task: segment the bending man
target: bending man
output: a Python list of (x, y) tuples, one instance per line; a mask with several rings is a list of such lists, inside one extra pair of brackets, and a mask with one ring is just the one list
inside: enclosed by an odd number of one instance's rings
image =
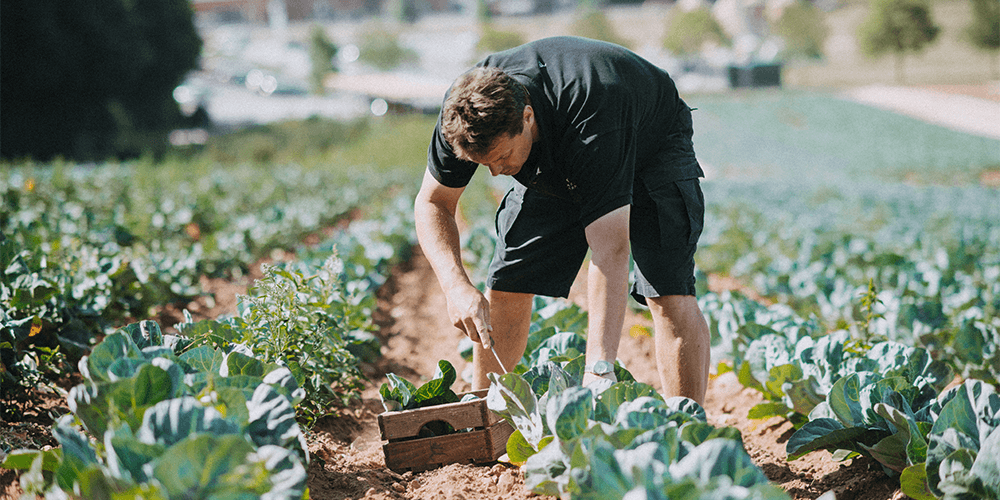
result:
[[(693, 151), (691, 113), (667, 73), (621, 46), (575, 37), (556, 37), (536, 41), (489, 56), (457, 79), (449, 90), (429, 147), (428, 167), (415, 202), (417, 237), (446, 295), (450, 319), (475, 342), (473, 389), (488, 388), (487, 372), (501, 372), (488, 347), (492, 344), (506, 367), (515, 366), (526, 346), (534, 294), (566, 297), (589, 249), (591, 254), (587, 278), (588, 318), (585, 385), (606, 373), (593, 373), (596, 362), (616, 360), (629, 290), (629, 250), (636, 264), (632, 296), (650, 308), (654, 322), (656, 356), (663, 396), (687, 396), (703, 404), (709, 368), (709, 331), (695, 299), (694, 254), (703, 223), (704, 202), (698, 178), (704, 176)], [(463, 266), (456, 217), (459, 197), (481, 163), (495, 176), (508, 175), (516, 180), (497, 210), (498, 242), (488, 275), (485, 296), (472, 284)]]

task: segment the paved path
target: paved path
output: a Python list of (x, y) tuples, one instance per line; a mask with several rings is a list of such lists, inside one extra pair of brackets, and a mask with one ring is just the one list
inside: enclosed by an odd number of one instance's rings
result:
[(849, 90), (844, 92), (845, 97), (854, 101), (907, 115), (956, 130), (984, 137), (1000, 139), (1000, 100), (937, 91), (915, 87), (902, 87), (879, 85), (870, 85)]

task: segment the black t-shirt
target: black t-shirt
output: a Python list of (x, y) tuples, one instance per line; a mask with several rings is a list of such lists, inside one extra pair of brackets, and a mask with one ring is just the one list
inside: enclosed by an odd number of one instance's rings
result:
[[(664, 182), (704, 176), (693, 151), (690, 110), (678, 95), (675, 84), (666, 72), (623, 47), (608, 43), (576, 37), (553, 37), (539, 40), (487, 57), (476, 66), (498, 67), (527, 87), (541, 137), (533, 145), (528, 160), (514, 178), (525, 187), (572, 200), (580, 206), (581, 223), (585, 226), (613, 210), (631, 203), (633, 181), (640, 169), (656, 168), (658, 179)], [(440, 131), (440, 116), (428, 152), (428, 168), (433, 176), (446, 187), (462, 187), (468, 184), (478, 165), (458, 159)]]

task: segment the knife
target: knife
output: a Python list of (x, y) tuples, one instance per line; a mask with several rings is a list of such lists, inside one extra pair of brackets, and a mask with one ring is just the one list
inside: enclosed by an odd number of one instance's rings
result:
[(494, 341), (491, 336), (489, 337), (490, 343), (489, 347), (494, 356), (502, 370), (503, 370), (504, 374), (508, 374), (508, 370), (504, 366), (498, 355), (495, 350), (494, 345), (493, 347)]

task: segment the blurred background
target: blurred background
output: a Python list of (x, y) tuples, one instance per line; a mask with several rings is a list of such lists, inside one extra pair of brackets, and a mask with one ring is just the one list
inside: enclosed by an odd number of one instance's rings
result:
[[(995, 0), (282, 0), (78, 0), (70, 2), (3, 1), (0, 155), (6, 160), (60, 158), (87, 161), (202, 154), (214, 137), (269, 124), (311, 120), (317, 136), (349, 136), (347, 124), (385, 116), (432, 116), (450, 82), (483, 55), (549, 35), (575, 35), (621, 43), (669, 71), (688, 102), (732, 96), (783, 100), (771, 110), (787, 110), (776, 121), (793, 127), (814, 94), (890, 108), (931, 121), (965, 121), (957, 126), (980, 137), (1000, 137), (1000, 107), (982, 107), (983, 102), (1000, 105), (1000, 3)], [(217, 143), (212, 150), (214, 159), (274, 159), (289, 141), (266, 145), (248, 138), (238, 145)], [(696, 129), (711, 138), (704, 160), (722, 169), (734, 162), (711, 153), (718, 143), (708, 113), (696, 113)], [(735, 120), (718, 134), (745, 145), (757, 141), (732, 139)], [(1000, 156), (989, 142), (982, 154)], [(963, 96), (979, 99), (965, 104), (955, 100)]]

